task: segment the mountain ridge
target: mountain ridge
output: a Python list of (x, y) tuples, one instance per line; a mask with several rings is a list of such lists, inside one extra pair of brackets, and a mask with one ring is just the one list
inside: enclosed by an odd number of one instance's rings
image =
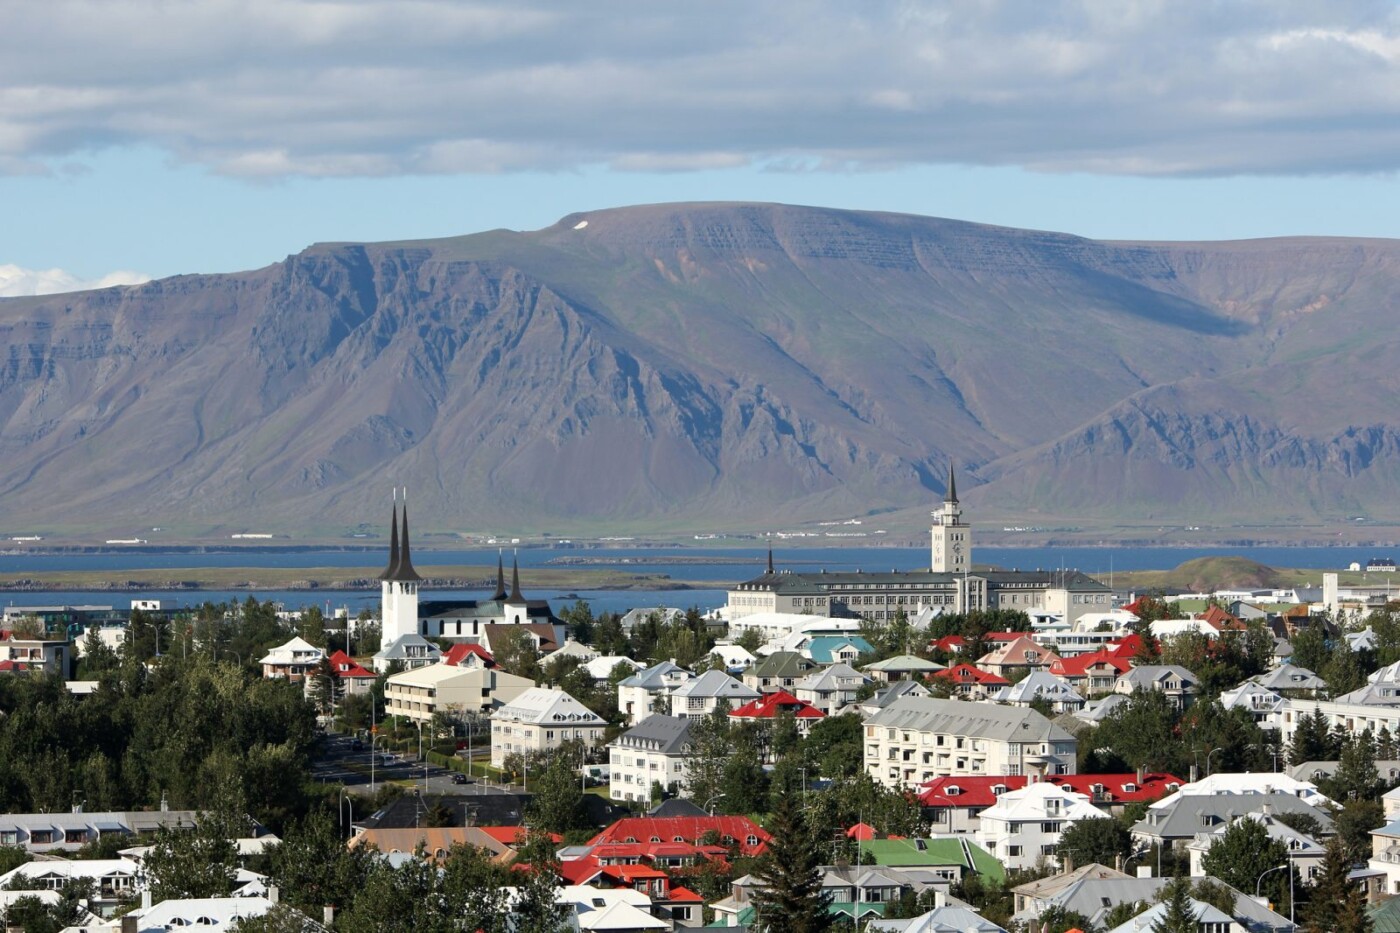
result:
[(0, 327), (10, 351), (0, 374), (0, 516), (9, 524), (110, 527), (155, 521), (201, 528), (335, 529), (377, 520), (385, 487), (408, 483), (424, 517), (445, 532), (510, 527), (574, 532), (596, 527), (738, 529), (914, 509), (939, 497), (949, 463), (961, 470), (963, 498), (986, 518), (1060, 514), (1103, 523), (1156, 519), (1340, 520), (1354, 513), (1400, 522), (1396, 396), (1400, 345), (1384, 327), (1400, 288), (1400, 241), (1296, 237), (1216, 243), (1111, 242), (911, 215), (744, 203), (707, 203), (579, 211), (541, 230), (368, 244), (322, 243), (252, 272), (180, 276), (133, 287), (0, 301)]

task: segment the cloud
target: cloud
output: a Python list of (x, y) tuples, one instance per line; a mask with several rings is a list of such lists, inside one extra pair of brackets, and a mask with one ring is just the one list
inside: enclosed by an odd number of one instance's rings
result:
[(718, 0), (705, 4), (559, 4), (533, 0), (191, 0), (50, 0), (8, 8), (0, 45), (0, 174), (53, 169), (104, 147), (134, 144), (159, 146), (181, 161), (246, 178), (565, 171), (603, 164), (620, 171), (687, 171), (738, 165), (799, 165), (846, 171), (915, 164), (1019, 165), (1033, 170), (1144, 175), (1290, 174), (1394, 171), (1400, 161), (1400, 12), (1383, 0), (1255, 0), (1210, 5), (1147, 0), (972, 3), (887, 0), (855, 5), (831, 0)]
[(10, 264), (0, 264), (0, 297), (11, 297), (45, 295), (138, 284), (150, 281), (151, 277), (141, 273), (126, 271), (115, 271), (95, 280), (83, 280), (62, 269), (33, 270)]

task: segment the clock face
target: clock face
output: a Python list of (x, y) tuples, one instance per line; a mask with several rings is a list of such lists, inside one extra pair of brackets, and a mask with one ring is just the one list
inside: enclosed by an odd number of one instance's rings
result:
[(962, 551), (962, 545), (959, 543), (955, 543), (953, 546), (954, 553), (960, 555)]

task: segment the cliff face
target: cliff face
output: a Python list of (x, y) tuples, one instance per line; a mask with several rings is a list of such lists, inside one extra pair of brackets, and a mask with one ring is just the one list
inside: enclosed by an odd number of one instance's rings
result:
[(963, 496), (984, 515), (1052, 514), (1121, 519), (1247, 515), (1400, 518), (1398, 342), (1389, 318), (1400, 291), (1400, 242), (1305, 239), (1212, 244), (1109, 243), (925, 218), (764, 205), (708, 204), (628, 208), (571, 216), (544, 230), (403, 243), (319, 245), (262, 270), (237, 275), (183, 276), (130, 288), (0, 302), (6, 356), (0, 379), (0, 517), (28, 527), (135, 527), (160, 523), (198, 528), (335, 529), (378, 520), (390, 484), (409, 485), (422, 523), (444, 531), (490, 528), (573, 530), (623, 522), (638, 527), (753, 527), (919, 506), (937, 498), (950, 461), (964, 474)]

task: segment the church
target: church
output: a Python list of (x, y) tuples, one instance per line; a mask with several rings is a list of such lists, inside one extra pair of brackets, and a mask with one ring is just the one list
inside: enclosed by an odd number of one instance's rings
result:
[(499, 555), (495, 593), (486, 600), (419, 600), (419, 586), (422, 579), (412, 565), (406, 490), (401, 511), (396, 490), (394, 495), (388, 565), (380, 575), (382, 642), (388, 645), (408, 636), (480, 643), (488, 633), (487, 626), (500, 625), (560, 626), (547, 600), (526, 598), (520, 588), (518, 558), (513, 559), (510, 589), (506, 590), (503, 556)]
[(1059, 617), (1070, 624), (1086, 613), (1112, 610), (1112, 592), (1105, 584), (1077, 571), (972, 569), (972, 528), (964, 521), (957, 495), (955, 474), (950, 466), (944, 502), (932, 513), (930, 570), (883, 573), (805, 573), (775, 572), (770, 554), (767, 572), (728, 591), (727, 619), (732, 620), (756, 613), (793, 613), (885, 621), (894, 619), (901, 610), (909, 617), (927, 608), (954, 613), (1004, 609), (1024, 611), (1039, 610)]

